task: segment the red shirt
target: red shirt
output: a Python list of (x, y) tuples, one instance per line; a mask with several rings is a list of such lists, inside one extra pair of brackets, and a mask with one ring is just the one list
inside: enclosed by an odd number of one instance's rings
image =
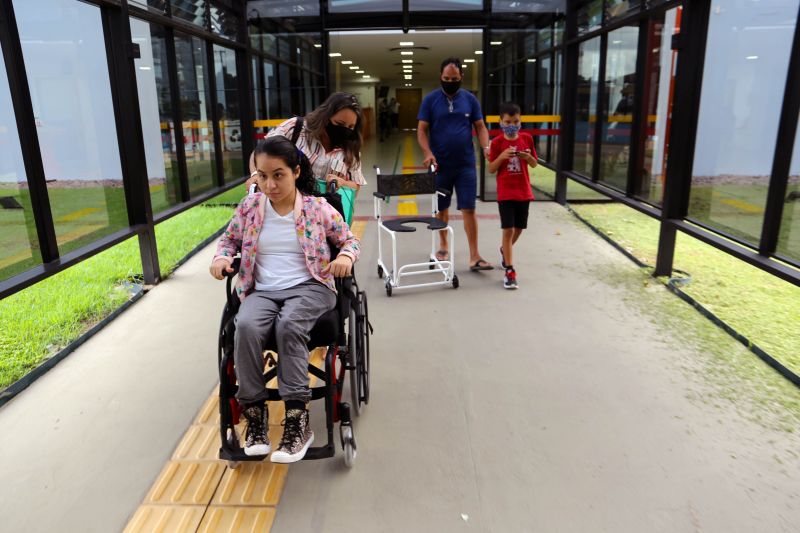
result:
[[(497, 173), (497, 201), (513, 200), (520, 201), (529, 201), (534, 200), (528, 172), (528, 163), (521, 158), (514, 156), (501, 163)], [(502, 134), (494, 138), (490, 146), (489, 160), (494, 161), (506, 149), (513, 146), (519, 151), (529, 150), (533, 158), (537, 157), (532, 137), (526, 133), (520, 132), (515, 140), (508, 140)]]

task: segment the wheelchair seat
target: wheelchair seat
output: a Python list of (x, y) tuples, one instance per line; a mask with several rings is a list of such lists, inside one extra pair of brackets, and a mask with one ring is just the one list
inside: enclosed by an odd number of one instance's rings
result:
[(447, 224), (438, 218), (421, 216), (419, 217), (404, 217), (395, 219), (385, 220), (382, 223), (385, 227), (392, 231), (399, 232), (415, 232), (417, 228), (406, 224), (415, 223), (427, 224), (427, 229), (433, 231), (441, 230), (446, 228)]
[[(307, 346), (309, 350), (319, 347), (326, 346), (336, 343), (339, 335), (339, 312), (337, 306), (332, 309), (321, 316), (312, 328)], [(275, 328), (273, 328), (273, 332), (262, 349), (278, 353), (277, 342), (275, 336)]]

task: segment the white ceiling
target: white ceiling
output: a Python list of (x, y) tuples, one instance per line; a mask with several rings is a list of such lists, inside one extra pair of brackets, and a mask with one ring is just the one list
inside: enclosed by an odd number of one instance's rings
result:
[[(475, 59), (474, 63), (466, 63), (465, 77), (469, 76), (472, 69), (481, 68), (482, 55), (476, 55), (475, 50), (481, 50), (482, 39), (480, 30), (452, 30), (412, 31), (406, 34), (401, 31), (330, 32), (330, 53), (342, 53), (341, 57), (331, 57), (331, 76), (335, 79), (338, 64), (342, 61), (353, 61), (352, 65), (339, 64), (338, 69), (342, 76), (341, 80), (344, 84), (360, 82), (403, 87), (406, 82), (418, 87), (423, 80), (426, 85), (439, 78), (439, 69), (442, 60), (453, 55), (463, 59)], [(405, 80), (402, 67), (401, 59), (413, 59), (413, 72), (411, 81)], [(401, 47), (407, 50), (413, 51), (413, 55), (401, 55), (400, 50), (390, 50), (399, 47), (400, 42), (413, 42), (415, 47), (424, 45), (428, 50), (422, 50), (411, 47)], [(359, 66), (370, 78), (364, 79), (361, 74), (357, 74), (349, 66)]]

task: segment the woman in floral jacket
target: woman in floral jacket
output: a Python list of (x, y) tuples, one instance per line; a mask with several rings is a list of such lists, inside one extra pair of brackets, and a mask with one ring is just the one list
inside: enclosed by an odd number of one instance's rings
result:
[[(237, 397), (244, 408), (243, 413), (248, 422), (244, 452), (249, 455), (268, 455), (272, 449), (267, 434), (266, 388), (263, 378), (264, 366), (262, 347), (274, 330), (279, 352), (278, 378), (279, 392), (285, 403), (286, 415), (281, 443), (270, 459), (274, 462), (288, 463), (301, 460), (313, 441), (306, 404), (311, 399), (307, 370), (309, 355), (306, 344), (316, 320), (336, 305), (334, 277), (348, 276), (359, 253), (359, 244), (337, 210), (324, 199), (313, 195), (315, 184), (308, 158), (285, 137), (275, 136), (265, 140), (255, 149), (256, 175), (260, 191), (249, 195), (241, 202), (219, 243), (210, 270), (215, 279), (223, 279), (223, 272), (232, 272), (231, 264), (238, 251), (243, 256), (235, 289), (242, 303), (235, 320), (234, 357), (238, 383)], [(336, 260), (330, 261), (329, 238), (340, 250)]]

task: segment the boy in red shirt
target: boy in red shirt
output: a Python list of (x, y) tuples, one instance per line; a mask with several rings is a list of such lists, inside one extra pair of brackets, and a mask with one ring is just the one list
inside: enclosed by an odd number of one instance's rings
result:
[(507, 289), (518, 289), (515, 269), (513, 265), (513, 245), (527, 226), (529, 203), (534, 200), (528, 172), (528, 166), (535, 167), (537, 163), (537, 157), (532, 138), (529, 134), (520, 132), (520, 107), (512, 102), (500, 105), (500, 124), (503, 134), (494, 138), (490, 145), (489, 172), (497, 173), (497, 192), (502, 232), (501, 263), (505, 271), (503, 286)]

